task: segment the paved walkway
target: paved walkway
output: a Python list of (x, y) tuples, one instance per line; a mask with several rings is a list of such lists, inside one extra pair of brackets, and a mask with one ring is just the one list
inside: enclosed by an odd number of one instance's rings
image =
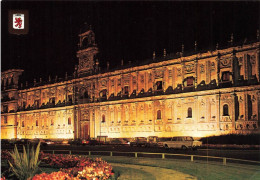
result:
[[(109, 163), (113, 166), (111, 167), (116, 166), (126, 168), (131, 168), (144, 171), (151, 174), (156, 180), (197, 180), (197, 178), (193, 176), (176, 171), (171, 169), (167, 169), (158, 167), (145, 166), (139, 165), (126, 164), (114, 163)], [(121, 177), (119, 176), (118, 180), (132, 180), (125, 177)]]

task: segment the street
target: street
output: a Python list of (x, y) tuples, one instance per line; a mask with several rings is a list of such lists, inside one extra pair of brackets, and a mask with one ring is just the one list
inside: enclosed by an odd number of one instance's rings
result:
[[(191, 150), (171, 149), (167, 149), (160, 147), (137, 147), (123, 146), (101, 145), (92, 146), (86, 145), (87, 146), (66, 145), (49, 145), (45, 147), (40, 148), (42, 149), (40, 150), (62, 150), (83, 151), (106, 151), (133, 152), (140, 152), (161, 153), (181, 154), (192, 155), (209, 156), (222, 157), (240, 159), (258, 161), (260, 161), (260, 154), (259, 150), (250, 150), (246, 149), (242, 150), (226, 149), (199, 149), (195, 151)], [(14, 148), (9, 146), (7, 147), (6, 147), (2, 146), (2, 149), (12, 149)], [(19, 150), (22, 147), (18, 147)]]

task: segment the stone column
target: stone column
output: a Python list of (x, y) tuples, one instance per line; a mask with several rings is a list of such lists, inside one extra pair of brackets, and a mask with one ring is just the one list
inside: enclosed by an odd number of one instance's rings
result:
[[(217, 70), (217, 80), (216, 80), (217, 81), (217, 87), (219, 85), (219, 82), (220, 82), (220, 67), (219, 66), (220, 57), (216, 58), (216, 65), (217, 67), (216, 67), (216, 70)], [(211, 67), (210, 67), (210, 73), (211, 73)], [(220, 55), (219, 55), (220, 56)], [(211, 66), (211, 65), (210, 65)]]

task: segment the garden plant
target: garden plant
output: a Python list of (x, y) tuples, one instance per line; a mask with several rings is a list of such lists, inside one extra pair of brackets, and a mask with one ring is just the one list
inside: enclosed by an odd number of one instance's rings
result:
[[(40, 152), (40, 144), (38, 145), (35, 152), (33, 146), (30, 152), (28, 146), (26, 151), (24, 146), (23, 149), (23, 153), (19, 154), (18, 150), (16, 146), (13, 152), (2, 151), (1, 156), (1, 161), (7, 160), (10, 166), (10, 170), (14, 175), (13, 179), (28, 180), (78, 180), (82, 179), (91, 180), (104, 180), (111, 179), (109, 180), (117, 179), (114, 174), (112, 170), (112, 166), (106, 162), (99, 158), (92, 159), (85, 156), (67, 155), (57, 155)], [(41, 170), (46, 168), (51, 170), (56, 171), (49, 174)], [(6, 173), (7, 176), (10, 177), (10, 174)], [(3, 176), (2, 179), (6, 179)]]

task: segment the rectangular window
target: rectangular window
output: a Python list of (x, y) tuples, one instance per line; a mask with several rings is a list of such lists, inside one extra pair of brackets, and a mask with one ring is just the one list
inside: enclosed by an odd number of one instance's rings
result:
[(55, 104), (55, 97), (49, 99), (49, 103), (54, 104)]
[(37, 108), (39, 108), (39, 100), (35, 100), (34, 102), (34, 106)]
[(24, 101), (22, 105), (24, 109), (25, 107), (26, 109), (26, 102)]
[(6, 112), (8, 112), (8, 105), (4, 105), (3, 107), (3, 111)]
[(226, 71), (228, 72), (223, 72), (222, 75), (222, 81), (230, 81), (230, 72)]
[(187, 80), (187, 86), (193, 86), (193, 77), (188, 77)]
[(129, 88), (130, 87), (126, 86), (124, 88), (124, 94), (129, 94)]
[(68, 101), (72, 103), (72, 95), (68, 95)]
[(162, 85), (162, 81), (157, 81), (156, 84), (156, 90), (162, 90), (163, 89)]
[(100, 91), (100, 97), (106, 97), (107, 90), (106, 89), (102, 89), (104, 90)]

